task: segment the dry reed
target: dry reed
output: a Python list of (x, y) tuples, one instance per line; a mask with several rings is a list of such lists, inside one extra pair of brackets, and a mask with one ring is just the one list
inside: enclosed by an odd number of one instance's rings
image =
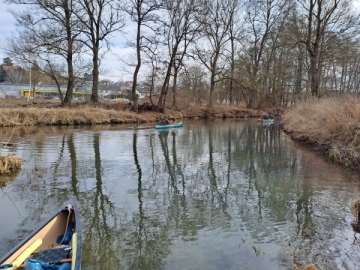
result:
[(205, 106), (200, 106), (189, 102), (186, 106), (178, 106), (174, 110), (171, 106), (166, 108), (165, 112), (145, 111), (141, 111), (141, 113), (136, 113), (132, 111), (128, 104), (118, 104), (115, 102), (104, 102), (96, 105), (89, 103), (75, 103), (71, 108), (67, 107), (56, 106), (53, 104), (35, 103), (29, 104), (24, 102), (11, 104), (7, 107), (0, 108), (0, 127), (11, 126), (30, 126), (53, 125), (87, 125), (110, 124), (135, 123), (157, 122), (165, 116), (179, 120), (185, 118), (235, 118), (258, 117), (264, 113), (258, 110), (248, 109), (242, 106), (233, 106), (217, 105), (210, 109)]
[(124, 111), (118, 111), (111, 109), (106, 109), (89, 106), (85, 106), (80, 108), (3, 108), (0, 112), (0, 126), (25, 126), (48, 125), (89, 125), (119, 123), (144, 122), (141, 116)]
[(311, 102), (302, 103), (298, 105), (293, 109), (287, 112), (282, 118), (282, 125), (285, 131), (289, 133), (295, 139), (309, 142), (326, 151), (331, 159), (336, 162), (344, 165), (348, 167), (354, 167), (359, 165), (360, 157), (360, 99), (350, 96), (336, 100), (326, 99), (318, 100)]
[(323, 268), (318, 268), (314, 265), (316, 264), (307, 264), (309, 265), (301, 266), (297, 266), (293, 269), (296, 270), (323, 270)]
[(313, 264), (308, 264), (310, 265), (306, 265), (303, 269), (304, 270), (318, 270), (318, 268)]
[(351, 207), (351, 211), (354, 216), (354, 220), (351, 223), (352, 228), (355, 233), (360, 233), (360, 199), (358, 199), (354, 201)]
[(12, 154), (10, 154), (7, 156), (0, 154), (0, 175), (10, 175), (20, 170), (21, 166), (21, 159), (17, 157)]

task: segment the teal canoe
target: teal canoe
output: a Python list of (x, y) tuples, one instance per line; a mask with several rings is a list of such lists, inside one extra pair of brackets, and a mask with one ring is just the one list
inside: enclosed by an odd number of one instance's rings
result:
[(155, 129), (165, 129), (174, 128), (178, 128), (183, 127), (183, 123), (181, 122), (178, 123), (173, 125), (157, 125), (156, 124)]
[(265, 122), (266, 124), (269, 123), (274, 123), (274, 119), (264, 119), (262, 120), (264, 124)]

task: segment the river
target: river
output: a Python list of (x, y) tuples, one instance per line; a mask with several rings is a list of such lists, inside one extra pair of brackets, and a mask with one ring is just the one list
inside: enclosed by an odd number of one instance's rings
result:
[(11, 137), (12, 146), (1, 148), (1, 154), (13, 153), (22, 159), (22, 170), (15, 176), (2, 179), (9, 181), (0, 189), (0, 237), (1, 241), (0, 256), (22, 239), (72, 195), (76, 196), (80, 205), (83, 233), (83, 256), (82, 269), (208, 269), (293, 269), (297, 265), (313, 263), (326, 269), (360, 269), (360, 242), (350, 226), (353, 219), (350, 208), (354, 200), (360, 198), (359, 174), (328, 162), (324, 157), (293, 141), (275, 124), (263, 126), (254, 120), (216, 120), (212, 121), (186, 121), (183, 128), (161, 131), (145, 126), (123, 125), (84, 127), (48, 127), (4, 128), (0, 133), (4, 143)]

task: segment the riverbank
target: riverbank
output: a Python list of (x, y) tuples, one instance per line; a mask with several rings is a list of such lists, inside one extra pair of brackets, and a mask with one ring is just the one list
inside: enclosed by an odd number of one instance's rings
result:
[(323, 99), (313, 101), (299, 104), (284, 114), (282, 118), (282, 129), (295, 140), (296, 140), (311, 146), (313, 150), (322, 152), (332, 161), (342, 165), (356, 169), (360, 169), (360, 126), (359, 122), (360, 116), (360, 99), (352, 96), (348, 96), (337, 100)]
[(63, 108), (58, 101), (50, 100), (29, 101), (23, 100), (6, 100), (0, 103), (0, 127), (19, 126), (25, 127), (38, 126), (73, 125), (91, 125), (132, 123), (136, 124), (147, 123), (157, 124), (165, 116), (181, 121), (185, 119), (214, 119), (237, 118), (241, 119), (254, 118), (261, 118), (264, 113), (273, 112), (282, 114), (281, 125), (283, 130), (295, 140), (311, 146), (313, 150), (319, 151), (336, 163), (349, 167), (360, 169), (360, 127), (359, 123), (360, 115), (360, 99), (352, 97), (345, 97), (338, 100), (320, 99), (312, 102), (300, 103), (292, 108), (275, 108), (263, 110), (249, 109), (244, 106), (215, 105), (211, 110), (205, 105), (200, 105), (180, 100), (176, 110), (169, 107), (162, 113), (146, 110), (146, 106), (142, 106), (141, 113), (133, 113), (130, 103), (110, 102), (102, 102), (96, 105), (75, 100), (72, 108)]
[(0, 110), (0, 127), (15, 126), (30, 126), (53, 125), (88, 125), (111, 124), (136, 123), (158, 123), (165, 116), (176, 119), (178, 121), (185, 119), (224, 118), (248, 118), (261, 117), (266, 111), (249, 109), (244, 106), (238, 106), (218, 105), (209, 110), (206, 106), (200, 106), (196, 104), (187, 103), (181, 104), (174, 110), (169, 107), (162, 113), (143, 110), (139, 113), (134, 113), (131, 108), (131, 104), (115, 102), (104, 102), (94, 105), (89, 103), (79, 102), (75, 102), (71, 108), (67, 108), (61, 107), (58, 101), (44, 101), (26, 102), (26, 100), (12, 100), (8, 102), (4, 101), (1, 105)]
[[(71, 107), (62, 107), (59, 101), (53, 100), (40, 100), (30, 101), (15, 99), (4, 99), (0, 104), (0, 127), (14, 127), (11, 131), (7, 129), (0, 132), (3, 139), (3, 144), (8, 145), (13, 142), (12, 137), (14, 133), (19, 134), (26, 131), (22, 130), (26, 127), (27, 132), (31, 132), (31, 127), (44, 126), (55, 126), (60, 125), (64, 126), (79, 125), (95, 125), (132, 123), (136, 124), (145, 123), (154, 123), (155, 126), (164, 116), (177, 121), (181, 121), (185, 119), (240, 118), (244, 119), (256, 117), (260, 119), (265, 112), (258, 110), (248, 109), (244, 106), (231, 106), (223, 105), (215, 106), (210, 110), (205, 106), (201, 106), (187, 102), (180, 102), (175, 111), (168, 107), (163, 114), (145, 109), (149, 107), (149, 103), (140, 103), (141, 113), (134, 113), (130, 103), (110, 102), (102, 102), (96, 105), (89, 103), (78, 101), (74, 101)], [(0, 175), (9, 175), (9, 167), (11, 172), (15, 172), (19, 170), (21, 166), (21, 160), (17, 161), (18, 167), (9, 166), (14, 160), (13, 155), (1, 156), (4, 165), (0, 168)], [(2, 167), (7, 168), (2, 171)]]

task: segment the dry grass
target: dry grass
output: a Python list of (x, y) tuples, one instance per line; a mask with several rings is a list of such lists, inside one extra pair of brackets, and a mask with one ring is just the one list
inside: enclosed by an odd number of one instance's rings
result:
[(354, 216), (357, 217), (359, 216), (360, 212), (360, 199), (356, 199), (358, 200), (355, 200), (351, 207), (351, 211)]
[(21, 159), (17, 157), (12, 154), (7, 155), (9, 156), (3, 156), (1, 153), (0, 155), (0, 175), (10, 175), (20, 170), (21, 166)]
[(139, 115), (125, 111), (119, 111), (112, 109), (106, 109), (88, 106), (77, 108), (4, 108), (0, 110), (0, 126), (24, 126), (47, 125), (89, 125), (119, 123), (142, 122), (147, 121)]
[[(187, 118), (193, 119), (206, 118), (236, 118), (259, 117), (263, 115), (264, 111), (248, 109), (243, 106), (216, 105), (210, 110), (206, 105), (200, 106), (191, 102), (187, 103), (183, 100), (179, 100), (176, 108), (172, 108), (170, 105), (166, 108), (164, 113), (146, 110), (143, 110), (139, 113), (134, 113), (131, 109), (131, 104), (115, 102), (102, 102), (96, 105), (89, 103), (74, 102), (71, 108), (65, 107), (61, 107), (58, 103), (44, 102), (28, 102), (21, 100), (20, 101), (7, 103), (0, 108), (0, 126), (28, 126), (51, 125), (86, 125), (109, 124), (158, 122), (165, 116), (179, 120)], [(141, 105), (147, 101), (143, 101)], [(169, 100), (168, 104), (172, 103)]]
[(351, 223), (352, 228), (355, 233), (360, 233), (360, 199), (358, 199), (354, 201), (351, 207), (351, 211), (354, 216), (354, 220)]
[(327, 152), (331, 160), (349, 167), (359, 167), (360, 155), (360, 99), (352, 97), (344, 97), (338, 100), (334, 100), (324, 99), (300, 104), (293, 109), (287, 112), (282, 118), (282, 125), (285, 131), (289, 133), (295, 139), (305, 141), (314, 144), (319, 148)]
[(316, 264), (307, 264), (309, 265), (301, 266), (297, 266), (293, 269), (296, 270), (323, 270), (323, 268), (318, 268), (314, 265)]
[(304, 270), (320, 270), (313, 264), (308, 264), (310, 265), (306, 265), (303, 269)]

